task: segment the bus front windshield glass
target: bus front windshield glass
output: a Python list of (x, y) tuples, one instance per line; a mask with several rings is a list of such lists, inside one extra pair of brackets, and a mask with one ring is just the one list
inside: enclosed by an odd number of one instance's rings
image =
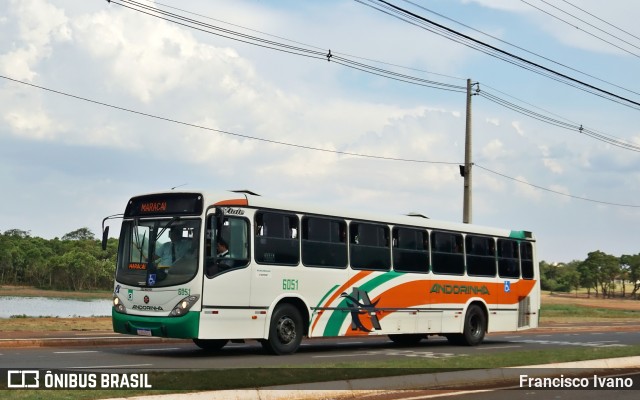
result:
[(123, 284), (142, 287), (164, 287), (183, 284), (193, 279), (198, 269), (200, 220), (196, 219), (177, 219), (153, 219), (123, 221), (121, 231), (120, 244), (116, 274), (116, 281)]

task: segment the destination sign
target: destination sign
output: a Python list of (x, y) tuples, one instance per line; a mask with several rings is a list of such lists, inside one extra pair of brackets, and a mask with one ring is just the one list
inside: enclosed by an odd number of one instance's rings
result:
[(203, 199), (201, 195), (196, 193), (167, 193), (167, 194), (140, 196), (132, 198), (127, 205), (125, 212), (125, 217), (145, 216), (188, 215), (198, 215), (202, 213), (203, 207)]
[(128, 268), (128, 269), (133, 270), (146, 270), (146, 264), (142, 263), (129, 263)]

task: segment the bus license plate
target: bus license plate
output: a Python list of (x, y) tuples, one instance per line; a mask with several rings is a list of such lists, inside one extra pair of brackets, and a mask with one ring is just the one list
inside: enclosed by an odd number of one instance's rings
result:
[(137, 329), (137, 335), (142, 336), (152, 336), (152, 333), (150, 329)]

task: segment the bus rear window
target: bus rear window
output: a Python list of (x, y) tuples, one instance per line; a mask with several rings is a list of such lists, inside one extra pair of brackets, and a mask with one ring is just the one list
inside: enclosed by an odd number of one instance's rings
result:
[(498, 266), (499, 276), (503, 278), (520, 278), (519, 261), (519, 249), (518, 242), (514, 240), (504, 239), (498, 239)]
[(534, 279), (533, 251), (533, 247), (531, 243), (527, 242), (523, 242), (520, 244), (521, 256), (521, 261), (522, 277), (525, 279)]

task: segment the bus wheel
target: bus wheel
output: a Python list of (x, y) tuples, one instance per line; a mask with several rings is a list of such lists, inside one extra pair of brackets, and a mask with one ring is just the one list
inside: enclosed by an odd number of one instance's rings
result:
[(427, 337), (425, 334), (392, 334), (388, 335), (390, 340), (394, 342), (395, 344), (403, 346), (409, 346), (418, 344), (421, 340)]
[(282, 304), (276, 308), (271, 318), (268, 340), (260, 341), (267, 352), (277, 355), (293, 354), (298, 348), (301, 342), (303, 333), (303, 320), (297, 308), (290, 304)]
[(194, 344), (195, 344), (199, 347), (204, 350), (211, 351), (217, 351), (221, 349), (228, 343), (228, 339), (193, 339)]
[(487, 321), (482, 309), (476, 305), (471, 305), (468, 309), (465, 317), (463, 333), (458, 338), (461, 344), (469, 346), (474, 346), (479, 344), (483, 341), (486, 331)]

